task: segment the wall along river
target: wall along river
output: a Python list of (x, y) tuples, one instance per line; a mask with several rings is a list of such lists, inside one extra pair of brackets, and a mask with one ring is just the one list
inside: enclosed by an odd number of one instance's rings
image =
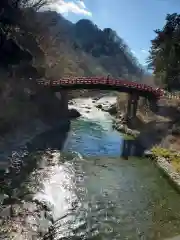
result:
[[(34, 198), (39, 200), (47, 202), (51, 205), (53, 213), (53, 217), (56, 222), (56, 230), (53, 239), (66, 239), (73, 240), (77, 239), (98, 240), (156, 240), (169, 238), (180, 234), (180, 196), (172, 187), (153, 163), (153, 162), (145, 158), (130, 156), (127, 160), (122, 157), (122, 148), (124, 140), (121, 134), (112, 129), (112, 117), (107, 113), (97, 109), (91, 99), (76, 99), (72, 107), (78, 109), (83, 116), (78, 119), (71, 122), (71, 130), (61, 153), (57, 150), (51, 154), (51, 159), (55, 159), (56, 164), (48, 168), (48, 174), (42, 181), (39, 189)], [(52, 139), (58, 143), (58, 133), (53, 133)], [(112, 97), (106, 97), (107, 101), (111, 101)]]

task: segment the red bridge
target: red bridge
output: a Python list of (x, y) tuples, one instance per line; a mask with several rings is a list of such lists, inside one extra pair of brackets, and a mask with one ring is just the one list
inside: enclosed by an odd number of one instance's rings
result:
[(66, 89), (79, 89), (77, 88), (86, 89), (84, 88), (93, 89), (97, 89), (114, 90), (122, 92), (133, 93), (135, 93), (139, 95), (139, 96), (143, 96), (147, 98), (159, 98), (163, 96), (164, 92), (162, 89), (158, 88), (154, 88), (145, 84), (143, 84), (122, 79), (115, 79), (108, 77), (68, 77), (53, 81), (51, 80), (39, 80), (38, 83), (46, 86), (53, 87), (56, 92), (57, 90), (61, 88)]
[(133, 119), (136, 115), (138, 104), (139, 97), (142, 96), (148, 99), (150, 104), (151, 104), (151, 109), (157, 110), (157, 101), (160, 97), (164, 95), (164, 90), (159, 88), (154, 88), (145, 84), (143, 84), (122, 79), (114, 79), (108, 76), (109, 77), (67, 77), (57, 80), (51, 81), (53, 80), (38, 80), (38, 83), (46, 87), (50, 87), (54, 92), (58, 92), (62, 89), (70, 89), (68, 90), (77, 89), (91, 89), (112, 90), (121, 92), (125, 92), (129, 94), (129, 98), (127, 104), (127, 119)]

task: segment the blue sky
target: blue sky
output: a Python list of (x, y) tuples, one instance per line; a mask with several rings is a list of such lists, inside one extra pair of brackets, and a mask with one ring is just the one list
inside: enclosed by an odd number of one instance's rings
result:
[(116, 31), (120, 37), (122, 37), (131, 49), (135, 56), (137, 57), (141, 64), (145, 64), (146, 59), (148, 55), (148, 51), (150, 47), (150, 40), (154, 38), (154, 34), (153, 30), (158, 28), (162, 28), (167, 13), (180, 12), (180, 0), (56, 0), (56, 3), (52, 6), (55, 10), (61, 13), (70, 21), (75, 22), (83, 18), (88, 18), (90, 19), (101, 28), (109, 27)]

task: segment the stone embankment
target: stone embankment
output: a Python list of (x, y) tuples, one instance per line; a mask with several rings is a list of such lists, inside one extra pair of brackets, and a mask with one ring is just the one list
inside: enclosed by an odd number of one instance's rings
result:
[(119, 113), (118, 115), (118, 119), (116, 116), (118, 112), (117, 109), (116, 102), (115, 104), (111, 104), (107, 102), (103, 104), (97, 104), (96, 107), (101, 110), (109, 113), (110, 115), (114, 116), (113, 122), (113, 126), (112, 127), (118, 131), (123, 133), (127, 135), (131, 135), (133, 137), (137, 137), (139, 135), (139, 131), (131, 129), (125, 124), (124, 119), (124, 115), (123, 113)]
[(160, 157), (156, 157), (152, 155), (149, 157), (154, 160), (155, 160), (156, 165), (161, 169), (159, 170), (162, 170), (165, 175), (177, 190), (180, 192), (180, 174), (177, 172), (175, 170), (172, 165), (168, 162), (166, 158)]
[(137, 138), (139, 136), (140, 132), (136, 130), (130, 129), (127, 125), (123, 124), (123, 121), (119, 119), (114, 119), (113, 124), (113, 128), (120, 132), (124, 133), (124, 134), (132, 136), (133, 138)]

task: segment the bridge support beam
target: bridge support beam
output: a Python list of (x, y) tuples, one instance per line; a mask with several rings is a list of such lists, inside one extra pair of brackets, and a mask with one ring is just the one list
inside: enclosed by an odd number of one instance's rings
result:
[(133, 120), (136, 116), (138, 106), (139, 96), (137, 93), (130, 93), (128, 96), (128, 100), (126, 114), (126, 121), (128, 122)]

